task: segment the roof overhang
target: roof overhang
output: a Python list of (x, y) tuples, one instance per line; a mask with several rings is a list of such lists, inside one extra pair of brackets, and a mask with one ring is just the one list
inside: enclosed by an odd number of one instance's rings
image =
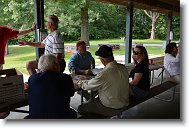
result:
[(95, 0), (95, 1), (107, 3), (112, 4), (127, 6), (128, 2), (133, 2), (134, 9), (135, 8), (139, 8), (141, 9), (153, 11), (162, 13), (167, 14), (171, 12), (175, 16), (180, 16), (180, 0)]

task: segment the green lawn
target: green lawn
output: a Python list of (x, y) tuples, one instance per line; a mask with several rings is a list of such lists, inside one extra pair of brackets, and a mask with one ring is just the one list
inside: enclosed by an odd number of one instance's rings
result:
[[(34, 47), (26, 46), (10, 45), (9, 48), (9, 53), (5, 58), (5, 60), (4, 69), (15, 68), (23, 73), (28, 75), (27, 71), (26, 70), (26, 62), (30, 61), (31, 60), (35, 60), (36, 56), (35, 49)], [(90, 51), (96, 60), (96, 63), (100, 63), (96, 56), (95, 57), (95, 52), (98, 48), (97, 44), (101, 44), (118, 43), (122, 43), (124, 42), (120, 39), (111, 39), (113, 40), (108, 39), (106, 40), (100, 40), (90, 41), (91, 46), (90, 47)], [(164, 51), (165, 50), (161, 47), (154, 47), (148, 46), (150, 47), (146, 47), (149, 55), (163, 55)], [(149, 40), (135, 40), (132, 42), (150, 43), (148, 44), (162, 43), (162, 41), (158, 40), (153, 40), (155, 41)], [(120, 55), (124, 55), (125, 53), (125, 48), (122, 44), (120, 50), (118, 50), (114, 51), (114, 55), (116, 56)], [(65, 59), (68, 64), (69, 60), (69, 59), (72, 54), (66, 54)], [(71, 42), (67, 43), (66, 41), (65, 45), (75, 45), (75, 42)], [(67, 68), (66, 66), (66, 70), (68, 70)]]
[[(100, 44), (124, 44), (124, 40), (118, 39), (105, 39), (101, 40), (92, 40), (91, 39), (90, 44), (97, 44), (95, 45)], [(144, 44), (161, 44), (165, 41), (161, 40), (159, 40), (155, 39), (157, 40), (145, 39), (143, 40), (135, 39), (131, 42), (143, 43)], [(73, 44), (74, 45), (76, 41), (72, 41), (70, 42), (66, 42), (66, 44), (70, 44), (68, 45)]]

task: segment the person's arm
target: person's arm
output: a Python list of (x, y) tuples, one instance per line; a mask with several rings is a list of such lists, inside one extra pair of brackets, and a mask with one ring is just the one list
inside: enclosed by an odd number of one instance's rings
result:
[(27, 45), (39, 48), (44, 48), (45, 46), (45, 44), (41, 42), (29, 42), (25, 41), (21, 41), (17, 43), (21, 46), (24, 45)]
[(18, 36), (24, 35), (29, 33), (35, 30), (36, 25), (37, 24), (33, 23), (32, 27), (26, 30), (19, 30)]
[(85, 90), (90, 90), (95, 91), (100, 89), (104, 84), (103, 83), (104, 79), (101, 77), (103, 77), (103, 73), (102, 72), (100, 73), (95, 76), (95, 78), (93, 78), (90, 80), (78, 80), (80, 81), (76, 80), (74, 81), (75, 89), (76, 87), (77, 85), (79, 89), (80, 88), (81, 88)]
[(61, 63), (61, 61), (63, 54), (61, 53), (56, 53), (56, 57), (59, 63), (60, 61)]
[(94, 57), (92, 62), (93, 70), (95, 67), (95, 61)]
[(83, 70), (76, 69), (76, 72), (75, 70), (76, 74), (78, 74), (91, 75), (92, 75), (92, 73), (91, 69)]
[(134, 76), (133, 80), (128, 84), (132, 85), (137, 85), (141, 79), (143, 74), (144, 73), (135, 73)]
[(177, 62), (181, 61), (178, 59), (180, 58), (179, 51), (176, 56), (177, 57), (174, 57), (170, 54), (169, 53), (166, 57), (165, 55), (165, 61), (174, 62), (172, 63)]

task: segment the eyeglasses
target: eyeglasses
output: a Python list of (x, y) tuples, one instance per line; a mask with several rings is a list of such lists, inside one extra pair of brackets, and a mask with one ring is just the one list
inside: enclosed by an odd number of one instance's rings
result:
[(135, 51), (133, 51), (133, 54), (136, 55), (142, 54), (142, 53)]

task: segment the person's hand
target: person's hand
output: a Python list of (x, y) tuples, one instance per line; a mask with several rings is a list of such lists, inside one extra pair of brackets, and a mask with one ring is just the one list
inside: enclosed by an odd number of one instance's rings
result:
[(78, 81), (73, 79), (74, 87), (75, 89), (79, 89), (80, 88), (77, 84)]
[(85, 74), (88, 75), (92, 75), (93, 74), (91, 70), (92, 69), (87, 69), (89, 70), (85, 70)]
[(28, 82), (25, 82), (24, 85), (24, 91), (27, 92), (28, 92), (28, 88), (29, 88)]
[(28, 45), (28, 42), (26, 41), (20, 41), (17, 43), (21, 46), (26, 45)]
[(35, 22), (33, 22), (32, 29), (35, 30), (36, 26)]

